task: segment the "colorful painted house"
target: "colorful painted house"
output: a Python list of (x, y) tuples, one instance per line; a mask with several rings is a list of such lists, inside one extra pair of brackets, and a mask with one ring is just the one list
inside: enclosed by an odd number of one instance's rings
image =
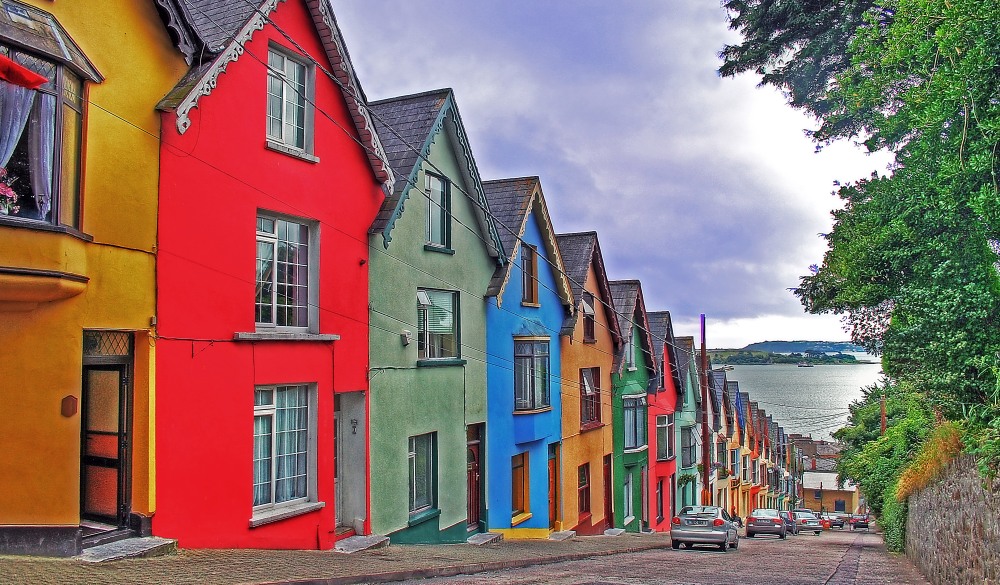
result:
[(712, 498), (713, 503), (729, 509), (726, 505), (729, 499), (728, 461), (729, 457), (728, 442), (728, 433), (725, 396), (727, 379), (725, 370), (712, 370), (709, 374), (712, 413), (710, 418), (712, 426), (712, 430), (710, 446), (711, 464), (710, 471)]
[(572, 289), (575, 306), (564, 322), (561, 339), (562, 409), (562, 525), (580, 535), (600, 534), (613, 526), (613, 428), (611, 375), (615, 356), (621, 343), (621, 335), (597, 234), (592, 232), (557, 235), (557, 242)]
[(488, 476), (485, 467), (487, 406), (486, 305), (484, 299), (496, 268), (504, 263), (504, 255), (453, 92), (444, 89), (374, 102), (371, 107), (396, 180), (372, 227), (370, 235), (371, 323), (370, 336), (372, 531), (388, 535), (393, 543), (464, 543), (469, 534), (484, 530), (489, 517), (486, 502)]
[(675, 412), (676, 443), (680, 449), (677, 465), (677, 482), (675, 494), (675, 508), (679, 510), (685, 506), (700, 504), (700, 495), (702, 480), (697, 468), (700, 457), (699, 445), (701, 441), (699, 408), (701, 397), (694, 340), (691, 336), (676, 337), (679, 375), (683, 386), (683, 392)]
[(647, 489), (651, 499), (648, 505), (650, 512), (649, 528), (655, 531), (668, 531), (674, 514), (674, 492), (677, 479), (676, 434), (676, 409), (683, 396), (684, 387), (679, 366), (677, 342), (674, 335), (670, 313), (666, 311), (647, 313), (653, 345), (655, 351), (658, 375), (655, 391), (648, 394), (649, 462), (649, 485)]
[(753, 476), (755, 435), (749, 408), (750, 401), (748, 393), (743, 391), (737, 391), (736, 398), (737, 422), (740, 427), (741, 434), (740, 453), (740, 482), (738, 491), (739, 515), (745, 518), (756, 505), (751, 499), (751, 489), (753, 485)]
[(153, 429), (155, 273), (159, 117), (154, 106), (187, 70), (182, 56), (174, 49), (153, 2), (110, 0), (100, 3), (4, 0), (0, 8), (0, 84), (3, 136), (0, 140), (0, 349), (0, 408), (5, 416), (0, 443), (0, 554), (72, 556), (108, 533), (149, 533), (149, 519), (156, 510)]
[(647, 504), (649, 500), (647, 492), (649, 470), (647, 393), (651, 385), (657, 385), (656, 360), (640, 283), (636, 280), (611, 281), (610, 286), (623, 338), (622, 347), (615, 356), (612, 378), (612, 403), (614, 427), (614, 449), (615, 527), (631, 532), (637, 532), (650, 528)]
[(486, 346), (488, 403), (487, 410), (487, 472), (491, 479), (488, 492), (489, 530), (510, 537), (539, 537), (562, 529), (561, 474), (562, 407), (561, 330), (574, 301), (538, 177), (485, 181), (483, 185), (508, 260), (495, 271), (487, 295), (487, 342)]
[(728, 480), (729, 484), (728, 499), (724, 505), (734, 516), (740, 514), (739, 492), (740, 488), (741, 460), (741, 445), (744, 433), (741, 426), (737, 410), (737, 396), (739, 392), (739, 385), (737, 381), (727, 380), (724, 396), (726, 407), (727, 446), (728, 452)]
[(156, 513), (152, 532), (176, 539), (181, 547), (330, 549), (338, 537), (369, 531), (368, 472), (368, 230), (392, 178), (328, 1), (164, 0), (158, 3), (178, 49), (190, 63), (189, 72), (163, 100), (157, 287)]

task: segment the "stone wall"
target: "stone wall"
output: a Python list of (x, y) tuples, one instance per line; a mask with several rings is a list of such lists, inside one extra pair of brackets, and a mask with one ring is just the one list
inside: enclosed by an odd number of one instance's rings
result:
[(1000, 481), (994, 482), (992, 486), (986, 486), (972, 457), (964, 455), (954, 461), (936, 482), (910, 497), (906, 533), (906, 553), (934, 585), (1000, 584), (1000, 487)]

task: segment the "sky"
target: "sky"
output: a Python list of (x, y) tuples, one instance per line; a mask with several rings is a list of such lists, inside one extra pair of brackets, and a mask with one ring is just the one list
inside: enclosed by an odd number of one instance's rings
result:
[(830, 211), (839, 205), (833, 182), (849, 182), (887, 169), (886, 155), (870, 155), (850, 141), (828, 146), (818, 153), (804, 131), (817, 125), (814, 120), (788, 107), (778, 90), (757, 87), (757, 77), (721, 78), (717, 72), (721, 47), (739, 41), (718, 2), (707, 0), (632, 0), (625, 2), (572, 0), (332, 0), (355, 69), (370, 101), (452, 87), (483, 180), (538, 175), (557, 232), (597, 231), (610, 279), (640, 279), (648, 311), (670, 310), (676, 334), (699, 336), (699, 314), (706, 314), (709, 347), (737, 347), (763, 340), (847, 340), (838, 316), (808, 316), (790, 290), (825, 253), (822, 237), (832, 226)]

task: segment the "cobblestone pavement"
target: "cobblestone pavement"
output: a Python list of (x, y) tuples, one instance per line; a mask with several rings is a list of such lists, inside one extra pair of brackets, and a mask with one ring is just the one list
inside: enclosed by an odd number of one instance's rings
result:
[[(327, 585), (397, 581), (426, 584), (549, 583), (556, 585), (610, 585), (650, 583), (679, 584), (797, 584), (928, 585), (904, 557), (887, 555), (879, 535), (832, 531), (817, 537), (806, 535), (786, 539), (741, 539), (739, 549), (724, 554), (711, 549), (669, 550), (669, 535), (623, 535), (619, 537), (579, 537), (565, 541), (511, 541), (480, 547), (465, 545), (400, 545), (348, 555), (327, 551), (189, 550), (165, 557), (90, 564), (75, 560), (0, 556), (0, 580), (1, 584), (109, 585), (147, 583), (193, 584), (288, 583)], [(456, 577), (421, 579), (441, 575), (461, 575)]]
[(662, 549), (536, 566), (513, 570), (445, 578), (406, 581), (422, 585), (461, 585), (534, 584), (557, 585), (635, 585), (653, 583), (668, 585), (694, 584), (713, 585), (929, 585), (925, 579), (905, 557), (887, 554), (879, 534), (834, 530), (817, 537), (811, 534), (788, 538), (784, 541), (767, 537), (741, 540), (739, 549), (723, 553), (713, 548), (674, 551)]

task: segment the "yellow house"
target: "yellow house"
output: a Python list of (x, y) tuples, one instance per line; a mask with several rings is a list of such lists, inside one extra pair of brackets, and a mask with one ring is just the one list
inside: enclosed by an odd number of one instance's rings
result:
[(579, 534), (598, 534), (613, 526), (612, 489), (612, 459), (613, 446), (611, 396), (611, 376), (614, 356), (622, 340), (596, 232), (557, 235), (557, 239), (576, 302), (576, 306), (564, 325), (561, 346), (563, 456), (563, 467), (561, 487), (563, 505), (560, 530), (574, 530)]
[(154, 2), (107, 0), (96, 2), (36, 0), (3, 0), (0, 10), (0, 53), (13, 73), (1, 81), (3, 135), (0, 139), (0, 407), (5, 419), (0, 436), (0, 553), (73, 555), (100, 534), (147, 531), (155, 508), (152, 376), (156, 306), (154, 284), (160, 117), (154, 107), (187, 70), (183, 57), (174, 49)]

